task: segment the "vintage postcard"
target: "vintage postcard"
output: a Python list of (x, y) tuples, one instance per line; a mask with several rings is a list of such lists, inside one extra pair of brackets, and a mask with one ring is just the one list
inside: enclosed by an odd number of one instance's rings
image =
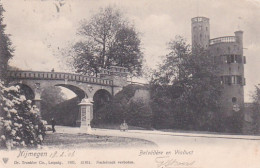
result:
[(0, 168), (156, 168), (260, 168), (260, 73), (259, 63), (260, 59), (260, 0), (95, 0), (0, 0)]

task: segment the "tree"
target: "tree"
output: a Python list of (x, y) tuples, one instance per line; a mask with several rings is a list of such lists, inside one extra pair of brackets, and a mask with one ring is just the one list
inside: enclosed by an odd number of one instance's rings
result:
[(77, 72), (85, 74), (97, 74), (101, 68), (108, 68), (113, 65), (118, 66), (124, 66), (128, 68), (129, 72), (136, 76), (140, 75), (142, 66), (142, 60), (143, 56), (140, 47), (141, 42), (139, 38), (139, 34), (135, 30), (134, 26), (130, 26), (126, 19), (124, 18), (122, 13), (117, 9), (113, 7), (109, 7), (105, 8), (101, 8), (99, 12), (92, 16), (90, 20), (83, 20), (79, 29), (78, 33), (82, 38), (82, 40), (73, 45), (72, 50), (69, 55), (70, 61), (72, 61), (71, 65), (75, 68)]
[(109, 52), (109, 58), (111, 59), (109, 64), (116, 65), (128, 68), (128, 69), (132, 74), (137, 75), (141, 75), (142, 67), (142, 54), (140, 50), (140, 45), (141, 41), (138, 37), (137, 39), (138, 35), (133, 27), (126, 27), (121, 29), (117, 32), (115, 39), (115, 41)]
[(260, 130), (259, 131), (260, 127), (260, 88), (257, 86), (256, 85), (255, 92), (252, 96), (253, 100), (251, 111), (252, 109), (252, 127), (251, 132), (254, 134), (258, 134)]
[[(155, 112), (154, 116), (160, 116), (161, 111), (164, 110), (165, 118), (174, 118), (171, 124), (172, 127), (181, 127), (185, 129), (201, 130), (216, 129), (220, 127), (212, 124), (219, 124), (212, 121), (221, 116), (220, 107), (220, 99), (222, 87), (218, 75), (218, 69), (213, 58), (209, 55), (208, 51), (204, 50), (201, 48), (197, 48), (191, 51), (191, 48), (182, 37), (178, 37), (169, 43), (169, 53), (164, 60), (158, 71), (155, 73), (151, 82), (152, 88), (152, 98), (153, 104), (159, 106)], [(154, 121), (161, 121), (160, 120), (155, 119)]]
[(5, 30), (6, 26), (7, 25), (3, 24), (3, 15), (4, 9), (0, 1), (0, 79), (5, 79), (5, 77), (7, 69), (9, 59), (13, 57), (12, 53), (13, 53), (14, 50), (13, 49), (11, 46), (12, 46), (12, 44), (9, 38), (9, 35), (5, 34)]
[(125, 87), (118, 93), (115, 96), (110, 102), (103, 102), (105, 103), (101, 106), (102, 107), (93, 112), (96, 113), (92, 122), (97, 125), (102, 124), (115, 124), (119, 125), (125, 121), (130, 125), (132, 126), (136, 126), (146, 128), (151, 128), (152, 112), (151, 107), (150, 109), (149, 103), (140, 98), (135, 99), (134, 97), (137, 90), (144, 88), (144, 86), (134, 85), (133, 84)]
[(45, 134), (45, 128), (44, 123), (37, 114), (38, 110), (35, 105), (32, 105), (32, 100), (26, 100), (25, 96), (20, 93), (20, 88), (17, 84), (17, 86), (5, 87), (1, 81), (0, 82), (0, 123), (0, 131), (1, 133), (0, 146), (10, 149), (12, 148), (23, 147), (27, 146), (30, 147), (35, 147), (41, 144), (44, 138)]
[(146, 103), (141, 99), (135, 101), (131, 100), (129, 102), (127, 105), (127, 111), (125, 120), (131, 125), (145, 128), (150, 129), (152, 124), (152, 111), (149, 105), (149, 104)]
[(65, 95), (62, 93), (61, 88), (53, 86), (51, 87), (45, 88), (41, 95), (42, 99), (41, 104), (41, 113), (44, 120), (50, 121), (51, 118), (55, 116), (54, 111), (55, 107), (60, 103), (64, 101), (65, 101)]

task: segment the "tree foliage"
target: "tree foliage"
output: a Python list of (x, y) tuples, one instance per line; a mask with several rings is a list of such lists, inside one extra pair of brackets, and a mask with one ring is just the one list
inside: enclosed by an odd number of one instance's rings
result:
[(49, 122), (51, 118), (50, 118), (51, 116), (55, 118), (57, 124), (59, 125), (72, 126), (76, 126), (76, 122), (79, 118), (80, 120), (79, 112), (79, 108), (78, 104), (80, 103), (80, 99), (78, 97), (74, 97), (74, 98), (67, 100), (64, 101), (54, 106), (51, 110), (51, 113), (49, 117), (48, 115), (49, 120), (48, 120)]
[(1, 137), (0, 142), (1, 146), (9, 149), (21, 147), (35, 147), (41, 144), (44, 138), (45, 134), (45, 130), (44, 121), (42, 121), (38, 115), (38, 110), (35, 105), (32, 105), (32, 100), (26, 100), (25, 96), (21, 94), (19, 86), (15, 86), (7, 87), (4, 86), (0, 80), (0, 126)]
[(115, 96), (111, 101), (104, 104), (101, 108), (100, 108), (93, 112), (97, 113), (93, 121), (95, 125), (102, 124), (116, 124), (120, 125), (125, 120), (128, 124), (132, 126), (136, 126), (146, 128), (151, 128), (152, 124), (152, 111), (148, 103), (143, 101), (142, 99), (138, 99), (136, 100), (132, 98), (134, 97), (136, 90), (137, 90), (143, 87), (136, 85), (129, 85), (125, 87), (117, 94)]
[(154, 120), (155, 128), (161, 122), (166, 122), (167, 118), (172, 119), (167, 125), (171, 127), (198, 130), (205, 130), (219, 128), (214, 121), (217, 116), (221, 116), (220, 107), (220, 97), (222, 88), (219, 77), (217, 76), (218, 70), (213, 58), (209, 54), (208, 52), (200, 48), (197, 48), (191, 51), (191, 48), (182, 37), (178, 37), (168, 44), (170, 52), (166, 56), (158, 71), (155, 73), (151, 82), (152, 102), (155, 119)]
[(253, 101), (251, 111), (252, 109), (252, 124), (251, 122), (252, 127), (251, 132), (254, 134), (259, 134), (260, 130), (260, 89), (257, 85), (255, 88), (255, 91), (253, 95), (252, 96)]
[[(55, 107), (60, 103), (64, 101), (65, 101), (65, 95), (62, 93), (61, 88), (53, 86), (47, 88), (45, 88), (42, 93), (41, 98), (42, 98), (41, 105), (41, 110), (42, 118), (48, 121), (50, 121), (52, 117), (57, 117), (55, 116), (54, 111)], [(54, 119), (58, 120), (56, 118)]]
[(8, 64), (9, 59), (12, 58), (13, 54), (12, 56), (13, 51), (12, 44), (9, 38), (9, 34), (8, 36), (5, 32), (6, 25), (3, 22), (4, 16), (3, 18), (4, 9), (0, 0), (0, 79), (5, 79), (5, 76)]
[(97, 74), (101, 68), (109, 68), (111, 65), (127, 67), (129, 71), (134, 75), (140, 75), (142, 66), (142, 60), (143, 56), (140, 47), (141, 42), (138, 34), (134, 27), (130, 25), (119, 10), (113, 7), (109, 7), (105, 8), (101, 8), (100, 11), (91, 17), (90, 20), (83, 20), (79, 29), (78, 33), (81, 37), (81, 40), (74, 44), (72, 48), (69, 53), (70, 61), (71, 65), (75, 68), (77, 72), (85, 74)]

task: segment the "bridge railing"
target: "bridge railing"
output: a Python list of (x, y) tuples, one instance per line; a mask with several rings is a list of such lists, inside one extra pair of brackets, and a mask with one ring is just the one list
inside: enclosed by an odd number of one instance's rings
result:
[(104, 79), (77, 74), (64, 73), (60, 72), (49, 72), (31, 71), (8, 71), (7, 75), (9, 78), (22, 79), (26, 79), (45, 80), (45, 79), (52, 80), (65, 80), (82, 82), (87, 83), (91, 83), (105, 85), (113, 85), (113, 81), (108, 79)]
[(212, 39), (210, 39), (210, 45), (212, 45), (220, 43), (229, 43), (236, 42), (237, 39), (236, 36), (223, 36), (225, 37), (220, 37)]

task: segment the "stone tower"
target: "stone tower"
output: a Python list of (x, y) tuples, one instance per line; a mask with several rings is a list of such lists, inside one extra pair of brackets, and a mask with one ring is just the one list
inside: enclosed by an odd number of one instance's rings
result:
[(195, 17), (191, 19), (191, 27), (192, 43), (192, 47), (201, 47), (205, 49), (207, 49), (209, 45), (210, 33), (210, 28), (209, 19), (205, 17)]
[(243, 56), (243, 31), (236, 31), (234, 36), (226, 36), (210, 39), (209, 23), (209, 19), (204, 17), (196, 17), (191, 19), (192, 33), (192, 47), (196, 47), (198, 46), (208, 50), (210, 55), (215, 58), (214, 59), (219, 68), (218, 74), (221, 80), (221, 84), (223, 85), (223, 91), (221, 101), (222, 110), (224, 111), (227, 116), (231, 116), (237, 112), (241, 111), (244, 106), (244, 87), (245, 83), (244, 72), (244, 65), (246, 62), (245, 56)]
[(236, 31), (234, 36), (227, 36), (215, 38), (210, 40), (209, 51), (212, 56), (214, 56), (217, 61), (219, 68), (219, 75), (221, 78), (221, 82), (223, 86), (222, 101), (222, 106), (224, 111), (226, 112), (227, 116), (230, 116), (244, 108), (244, 87), (245, 83), (244, 72), (244, 65), (246, 62), (245, 56), (243, 56), (243, 31)]

